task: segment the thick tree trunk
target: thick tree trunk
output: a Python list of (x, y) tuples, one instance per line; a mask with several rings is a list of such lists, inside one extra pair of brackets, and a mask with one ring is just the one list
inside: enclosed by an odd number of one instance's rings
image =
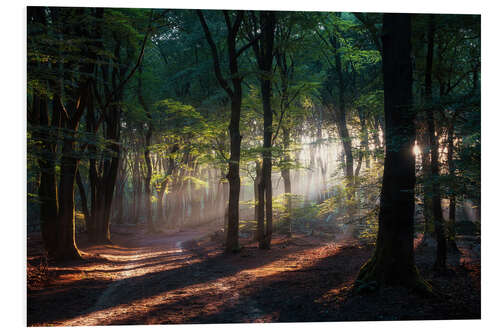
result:
[(388, 285), (402, 285), (410, 288), (423, 286), (415, 266), (413, 241), (415, 169), (415, 157), (413, 153), (413, 145), (415, 140), (414, 113), (412, 109), (412, 69), (410, 56), (411, 42), (411, 16), (407, 14), (383, 14), (383, 50), (384, 106), (386, 126), (386, 152), (380, 205), (379, 222), (379, 227), (375, 252), (371, 259), (362, 267), (357, 280), (361, 282), (360, 287), (368, 283), (375, 282), (378, 288)]
[[(38, 188), (38, 192), (40, 203), (40, 225), (44, 247), (47, 252), (48, 256), (54, 258), (57, 250), (57, 222), (59, 209), (56, 168), (56, 139), (58, 135), (58, 130), (60, 126), (60, 114), (59, 103), (53, 103), (52, 117), (49, 121), (48, 98), (43, 93), (39, 95), (37, 91), (34, 92), (32, 107), (32, 114), (28, 113), (28, 119), (29, 123), (40, 128), (34, 128), (33, 133), (34, 139), (39, 143), (39, 147), (44, 155), (38, 157), (37, 161), (40, 169), (40, 183)], [(47, 24), (47, 20), (44, 7), (27, 7), (27, 11), (28, 21), (40, 25), (40, 29), (33, 33), (32, 37), (48, 33)], [(31, 79), (30, 74), (30, 69), (46, 70), (47, 65), (31, 59), (28, 64), (28, 80)], [(41, 82), (49, 87), (55, 82)]]
[[(40, 185), (38, 190), (40, 202), (40, 219), (42, 236), (47, 253), (51, 257), (55, 256), (57, 240), (57, 218), (59, 209), (58, 204), (58, 194), (56, 173), (55, 166), (55, 145), (50, 143), (57, 133), (52, 133), (57, 130), (53, 126), (49, 133), (39, 133), (38, 138), (41, 144), (41, 148), (46, 154), (46, 158), (41, 158), (37, 160), (40, 168)], [(48, 115), (48, 107), (46, 98), (36, 98), (37, 100), (35, 107), (39, 107), (40, 126), (48, 126), (49, 122)], [(52, 125), (59, 126), (57, 119), (59, 114), (58, 103), (54, 103), (52, 119)]]
[(75, 140), (73, 134), (66, 134), (67, 136), (63, 144), (62, 152), (63, 156), (61, 160), (61, 171), (59, 193), (59, 206), (57, 234), (57, 247), (55, 256), (57, 260), (80, 259), (81, 255), (76, 245), (75, 238), (75, 212), (74, 191), (78, 161), (72, 155), (75, 149)]
[(40, 207), (40, 219), (42, 236), (45, 248), (50, 257), (54, 257), (57, 235), (57, 225), (56, 225), (58, 213), (58, 194), (55, 170), (55, 166), (53, 162), (38, 161), (42, 171), (41, 171), (39, 191)]
[[(91, 178), (94, 178), (95, 187), (92, 195), (95, 196), (93, 205), (91, 205), (91, 222), (92, 227), (89, 230), (89, 240), (93, 243), (101, 243), (106, 244), (111, 243), (110, 226), (111, 212), (113, 201), (115, 188), (119, 165), (120, 155), (120, 148), (119, 144), (120, 136), (120, 118), (121, 110), (116, 106), (108, 110), (109, 114), (106, 123), (105, 138), (109, 141), (108, 145), (108, 149), (112, 152), (113, 156), (109, 159), (101, 162), (102, 168), (100, 174), (94, 169)], [(91, 170), (94, 168), (91, 165)]]

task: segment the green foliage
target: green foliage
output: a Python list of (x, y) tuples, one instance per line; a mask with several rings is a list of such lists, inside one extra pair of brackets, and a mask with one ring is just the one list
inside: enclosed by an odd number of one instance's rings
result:
[[(118, 155), (111, 147), (118, 143), (123, 168), (120, 172), (127, 195), (145, 179), (145, 152), (149, 150), (152, 161), (151, 187), (172, 195), (187, 185), (195, 191), (212, 189), (214, 182), (226, 182), (229, 154), (229, 130), (230, 100), (218, 83), (213, 71), (212, 55), (196, 13), (192, 10), (164, 10), (105, 8), (101, 19), (97, 17), (95, 8), (45, 7), (42, 16), (36, 20), (31, 16), (27, 26), (28, 158), (28, 181), (34, 185), (28, 195), (31, 202), (39, 200), (35, 192), (40, 172), (40, 161), (55, 161), (54, 171), (59, 175), (63, 141), (75, 137), (76, 149), (71, 154), (79, 160), (83, 178), (88, 174), (89, 160), (95, 159), (100, 166)], [(283, 229), (291, 219), (294, 228), (323, 222), (339, 226), (354, 225), (361, 240), (373, 243), (377, 232), (378, 200), (382, 174), (384, 153), (379, 135), (384, 129), (384, 96), (380, 55), (381, 14), (292, 12), (276, 12), (275, 54), (281, 56), (280, 65), (275, 57), (271, 74), (273, 122), (273, 142), (271, 152), (274, 171), (314, 169), (296, 158), (304, 148), (350, 144), (355, 164), (370, 157), (371, 167), (363, 167), (356, 179), (344, 179), (345, 156), (341, 159), (326, 200), (315, 204), (296, 194), (291, 194), (292, 212), (286, 210), (287, 195), (274, 196), (273, 213)], [(434, 179), (418, 179), (419, 185), (434, 181), (439, 182), (444, 196), (458, 195), (458, 201), (467, 198), (480, 203), (481, 174), (480, 87), (480, 21), (477, 16), (438, 15), (433, 80), (432, 102), (423, 99), (427, 16), (414, 14), (413, 23), (415, 112), (421, 115), (427, 107), (433, 109), (443, 149), (450, 123), (454, 125), (454, 173), (447, 169), (446, 156), (441, 158), (441, 174)], [(263, 156), (263, 118), (260, 81), (262, 74), (257, 71), (255, 56), (250, 46), (239, 58), (240, 77), (244, 78), (242, 108), (240, 123), (242, 186), (252, 186), (256, 175), (255, 163)], [(81, 84), (89, 77), (92, 84), (93, 121), (87, 108), (75, 132), (54, 123), (55, 97), (61, 94), (66, 113), (74, 114)], [(219, 11), (204, 11), (205, 16), (220, 55), (225, 54), (227, 39), (225, 18)], [(247, 11), (236, 39), (237, 49), (248, 43), (253, 23)], [(119, 142), (105, 138), (110, 128), (106, 122), (112, 109), (118, 111)], [(344, 111), (349, 135), (339, 135), (340, 81), (339, 72), (343, 77)], [(113, 92), (137, 64), (146, 30), (148, 34), (140, 67), (119, 92)], [(38, 101), (47, 99), (48, 117), (46, 124), (41, 124)], [(230, 81), (228, 58), (221, 56), (222, 77)], [(402, 139), (387, 143), (390, 150), (400, 146)], [(151, 144), (146, 148), (146, 135), (150, 129), (152, 133)], [(103, 35), (97, 40), (91, 37), (99, 29)], [(99, 129), (90, 130), (94, 122), (99, 122)], [(251, 200), (241, 203), (251, 207), (255, 203)], [(158, 195), (150, 199), (157, 203)]]

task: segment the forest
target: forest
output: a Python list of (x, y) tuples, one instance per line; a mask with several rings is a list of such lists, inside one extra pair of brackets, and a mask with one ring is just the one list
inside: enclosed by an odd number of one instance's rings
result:
[(27, 240), (27, 326), (77, 326), (149, 324), (290, 322), (449, 319), (481, 319), (481, 15), (430, 14), (64, 7), (28, 7), (27, 12)]

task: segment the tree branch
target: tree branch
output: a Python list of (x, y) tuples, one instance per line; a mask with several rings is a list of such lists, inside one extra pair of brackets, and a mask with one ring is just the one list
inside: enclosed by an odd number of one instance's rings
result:
[(222, 73), (220, 67), (219, 57), (218, 55), (217, 48), (213, 40), (207, 24), (201, 10), (196, 10), (201, 24), (205, 34), (206, 38), (211, 50), (213, 60), (213, 64), (216, 77), (222, 87), (231, 98), (233, 96), (233, 92), (229, 86), (227, 81), (223, 78)]

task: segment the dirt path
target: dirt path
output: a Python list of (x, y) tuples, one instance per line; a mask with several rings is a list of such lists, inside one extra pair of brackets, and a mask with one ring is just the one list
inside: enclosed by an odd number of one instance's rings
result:
[[(52, 278), (49, 284), (35, 290), (30, 290), (28, 294), (28, 325), (57, 325), (70, 326), (93, 325), (103, 325), (108, 323), (109, 319), (134, 311), (134, 304), (128, 304), (122, 300), (133, 298), (139, 299), (147, 287), (140, 278), (157, 273), (179, 268), (192, 263), (193, 254), (185, 246), (208, 235), (212, 230), (207, 228), (195, 230), (188, 230), (170, 234), (148, 235), (132, 230), (119, 230), (113, 236), (113, 245), (89, 246), (83, 241), (79, 245), (86, 257), (90, 259), (83, 263), (69, 263), (64, 266), (50, 267), (48, 273)], [(44, 314), (41, 306), (46, 307), (47, 302), (61, 303), (62, 307), (52, 304), (52, 312), (60, 311), (60, 315), (54, 315), (55, 320), (51, 320), (50, 315), (46, 318), (50, 308)], [(30, 320), (30, 312), (41, 312), (40, 316), (36, 316)], [(47, 323), (36, 323), (45, 317)], [(62, 319), (67, 317), (71, 319)]]
[(291, 240), (278, 236), (273, 240), (272, 251), (259, 250), (250, 240), (243, 240), (244, 247), (241, 253), (234, 255), (223, 254), (219, 241), (214, 242), (205, 236), (209, 230), (190, 230), (171, 235), (115, 234), (115, 246), (83, 247), (89, 254), (100, 254), (100, 258), (86, 263), (51, 268), (57, 276), (48, 286), (28, 292), (28, 325), (33, 326), (73, 326), (139, 324), (218, 323), (365, 320), (478, 318), (480, 298), (479, 267), (470, 264), (478, 262), (478, 256), (470, 257), (463, 245), (462, 250), (469, 262), (457, 262), (452, 275), (443, 277), (434, 277), (431, 270), (433, 250), (417, 251), (419, 269), (432, 284), (444, 287), (451, 298), (439, 301), (422, 299), (399, 290), (390, 290), (381, 295), (353, 296), (350, 291), (361, 266), (371, 255), (373, 247), (361, 246), (353, 240), (332, 241), (306, 236), (296, 236)]
[(192, 257), (184, 244), (202, 238), (209, 233), (205, 230), (192, 230), (165, 236), (133, 238), (127, 241), (127, 245), (133, 247), (136, 251), (118, 254), (103, 252), (99, 255), (111, 263), (110, 267), (118, 271), (113, 277), (113, 281), (104, 291), (98, 299), (95, 305), (84, 314), (72, 319), (60, 323), (65, 326), (88, 326), (105, 325), (110, 323), (110, 319), (114, 320), (134, 312), (145, 310), (137, 302), (129, 304), (123, 304), (123, 299), (128, 299), (132, 295), (139, 297), (147, 286), (138, 282), (140, 277), (155, 273), (180, 267), (180, 262), (185, 261), (188, 265)]

